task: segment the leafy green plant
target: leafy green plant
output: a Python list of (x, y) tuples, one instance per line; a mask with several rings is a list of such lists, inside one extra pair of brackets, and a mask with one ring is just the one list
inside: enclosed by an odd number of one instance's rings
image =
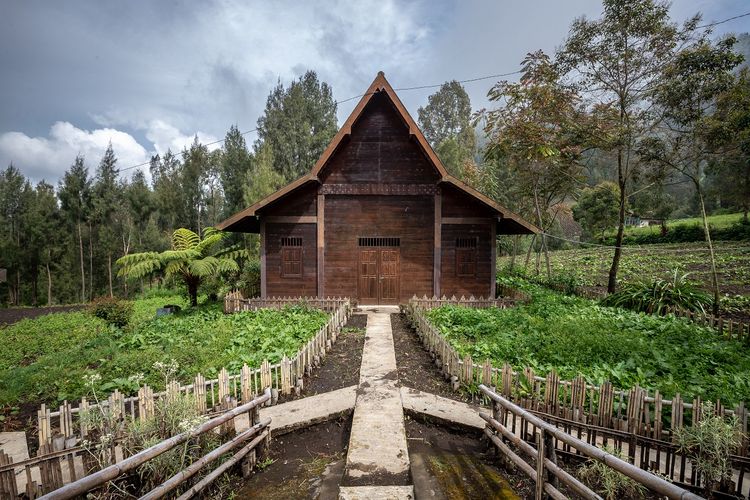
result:
[[(590, 459), (577, 469), (579, 477), (583, 480), (593, 489), (604, 496), (608, 500), (615, 500), (619, 498), (626, 498), (630, 499), (641, 498), (645, 498), (648, 490), (641, 484), (608, 466), (602, 462), (592, 459)], [(604, 450), (622, 460), (629, 461), (628, 457), (624, 455), (620, 449), (615, 449), (607, 446)]]
[(711, 297), (687, 280), (688, 273), (680, 275), (678, 270), (674, 270), (670, 280), (659, 278), (650, 283), (643, 281), (622, 284), (619, 291), (606, 297), (601, 302), (603, 306), (620, 307), (648, 313), (665, 314), (671, 309), (678, 309), (689, 310), (704, 313), (712, 301)]
[(129, 323), (133, 310), (133, 306), (130, 302), (111, 297), (98, 297), (93, 300), (89, 309), (92, 315), (103, 320), (109, 324), (113, 325), (119, 328), (123, 328)]
[(154, 252), (146, 252), (126, 255), (116, 261), (120, 268), (117, 275), (132, 278), (142, 278), (160, 270), (164, 271), (166, 277), (179, 277), (183, 282), (189, 295), (191, 306), (197, 306), (198, 288), (204, 280), (224, 273), (238, 271), (240, 267), (235, 259), (246, 256), (246, 251), (236, 246), (215, 250), (226, 239), (227, 234), (210, 227), (204, 229), (203, 238), (189, 229), (179, 228), (172, 235), (172, 249), (160, 253)]
[(532, 295), (532, 300), (506, 309), (476, 309), (448, 306), (432, 309), (426, 312), (427, 317), (441, 332), (462, 358), (468, 354), (475, 360), (490, 359), (496, 367), (508, 362), (517, 370), (530, 367), (541, 376), (555, 369), (561, 378), (569, 380), (582, 374), (590, 384), (598, 384), (608, 380), (618, 388), (629, 388), (637, 384), (650, 390), (659, 389), (666, 398), (677, 393), (692, 397), (699, 396), (704, 399), (720, 399), (728, 405), (750, 400), (750, 380), (746, 375), (750, 367), (750, 356), (742, 344), (722, 337), (714, 329), (700, 326), (680, 317), (651, 315), (602, 306), (591, 300), (557, 293), (541, 286), (527, 283), (522, 288)]
[(732, 415), (728, 418), (716, 414), (714, 406), (710, 401), (705, 401), (701, 407), (701, 417), (699, 421), (691, 426), (686, 426), (675, 430), (675, 436), (680, 452), (690, 458), (695, 469), (702, 478), (706, 497), (710, 498), (711, 493), (719, 483), (731, 480), (732, 472), (730, 455), (738, 450), (742, 442), (743, 434), (736, 416)]

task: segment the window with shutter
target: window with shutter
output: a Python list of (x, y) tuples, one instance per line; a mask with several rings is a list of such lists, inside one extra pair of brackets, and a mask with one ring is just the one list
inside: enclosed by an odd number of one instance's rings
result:
[(456, 275), (459, 277), (476, 277), (477, 253), (477, 237), (470, 237), (468, 238), (456, 238)]
[(297, 278), (302, 277), (302, 271), (303, 267), (302, 260), (302, 237), (285, 237), (281, 239), (281, 276), (284, 278)]

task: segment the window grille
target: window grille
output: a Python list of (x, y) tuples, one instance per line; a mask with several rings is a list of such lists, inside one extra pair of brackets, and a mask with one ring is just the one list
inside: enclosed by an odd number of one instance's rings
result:
[(359, 237), (358, 241), (360, 247), (400, 247), (400, 237)]

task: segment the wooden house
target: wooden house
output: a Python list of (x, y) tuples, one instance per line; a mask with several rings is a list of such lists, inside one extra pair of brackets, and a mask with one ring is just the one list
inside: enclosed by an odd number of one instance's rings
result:
[(261, 296), (345, 296), (364, 304), (396, 304), (405, 302), (414, 295), (482, 296), (495, 295), (496, 235), (501, 234), (529, 234), (539, 231), (536, 227), (450, 175), (440, 161), (381, 71), (346, 121), (308, 174), (219, 224), (220, 229), (236, 232), (259, 233), (261, 244)]

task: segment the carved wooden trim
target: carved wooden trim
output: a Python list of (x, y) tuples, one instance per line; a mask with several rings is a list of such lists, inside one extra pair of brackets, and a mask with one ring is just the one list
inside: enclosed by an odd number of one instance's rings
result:
[(367, 183), (361, 183), (357, 184), (325, 184), (320, 187), (319, 194), (338, 195), (435, 195), (437, 191), (437, 187), (433, 184), (389, 184)]

